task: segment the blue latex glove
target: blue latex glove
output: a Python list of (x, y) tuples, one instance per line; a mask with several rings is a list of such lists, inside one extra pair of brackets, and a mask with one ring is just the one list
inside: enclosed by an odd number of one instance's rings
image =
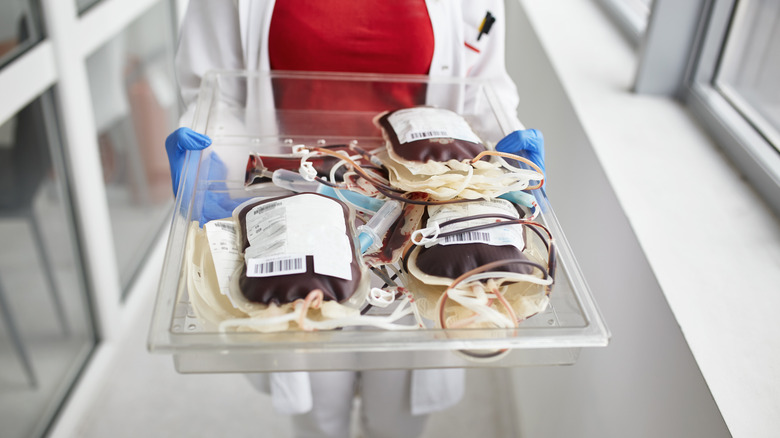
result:
[(496, 146), (497, 151), (510, 153), (527, 158), (539, 166), (543, 173), (545, 173), (544, 152), (544, 138), (542, 132), (536, 129), (529, 129), (515, 131), (503, 138)]
[(180, 177), (184, 166), (185, 154), (187, 150), (201, 150), (207, 147), (211, 144), (211, 139), (207, 136), (196, 132), (186, 127), (183, 127), (176, 130), (166, 138), (165, 145), (169, 161), (174, 197), (179, 186)]
[[(174, 195), (176, 193), (185, 163), (185, 155), (187, 150), (195, 151), (202, 150), (212, 144), (211, 139), (207, 136), (196, 132), (188, 128), (179, 128), (167, 137), (165, 144), (170, 166)], [(207, 222), (212, 220), (230, 217), (234, 208), (249, 198), (232, 199), (227, 191), (224, 183), (220, 182), (211, 184), (204, 196), (202, 207), (197, 218), (201, 227)], [(207, 176), (207, 181), (221, 181), (225, 179), (227, 174), (227, 168), (225, 164), (216, 153), (211, 153), (208, 159), (201, 166), (208, 165)], [(190, 163), (197, 165), (197, 160)]]
[(231, 198), (224, 181), (227, 175), (227, 167), (216, 153), (211, 153), (208, 160), (208, 170), (207, 177), (208, 181), (221, 181), (214, 183), (210, 183), (209, 187), (204, 196), (203, 205), (198, 218), (201, 227), (207, 222), (232, 216), (233, 209), (250, 198)]

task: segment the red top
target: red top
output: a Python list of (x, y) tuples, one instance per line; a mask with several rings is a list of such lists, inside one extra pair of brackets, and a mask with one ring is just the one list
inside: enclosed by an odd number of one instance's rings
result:
[[(337, 0), (329, 1), (307, 0), (276, 0), (269, 33), (269, 48), (270, 66), (272, 70), (410, 74), (427, 74), (430, 67), (434, 45), (433, 31), (424, 0)], [(419, 84), (400, 84), (380, 89), (367, 82), (339, 82), (339, 88), (334, 88), (334, 81), (294, 82), (277, 81), (274, 85), (277, 109), (306, 109), (379, 111), (424, 104), (425, 88)]]

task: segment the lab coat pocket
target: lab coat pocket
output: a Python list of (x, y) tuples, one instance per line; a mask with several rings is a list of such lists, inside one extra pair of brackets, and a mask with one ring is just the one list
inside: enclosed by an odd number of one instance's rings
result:
[(469, 23), (465, 23), (464, 46), (464, 60), (467, 71), (469, 71), (472, 67), (478, 63), (488, 43), (490, 36), (483, 33), (480, 37), (479, 24), (475, 25)]

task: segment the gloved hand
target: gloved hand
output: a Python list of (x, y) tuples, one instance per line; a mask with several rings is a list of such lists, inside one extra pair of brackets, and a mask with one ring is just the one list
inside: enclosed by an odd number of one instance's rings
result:
[[(174, 195), (176, 193), (185, 163), (185, 155), (187, 150), (202, 150), (212, 144), (211, 139), (207, 136), (196, 132), (188, 128), (179, 128), (167, 137), (165, 144), (170, 166)], [(207, 222), (215, 219), (219, 219), (231, 216), (233, 209), (248, 198), (231, 199), (224, 182), (211, 184), (204, 196), (203, 204), (196, 217), (201, 227)], [(201, 163), (202, 168), (207, 168), (207, 181), (223, 181), (227, 175), (227, 168), (225, 164), (216, 153), (211, 153), (205, 162)]]
[(251, 198), (232, 198), (224, 181), (227, 176), (227, 167), (220, 157), (215, 153), (211, 153), (207, 162), (208, 166), (207, 177), (207, 181), (218, 181), (210, 184), (204, 196), (203, 205), (198, 218), (201, 228), (207, 222), (213, 220), (226, 218), (231, 216), (233, 211), (237, 206)]
[(503, 138), (496, 146), (497, 151), (510, 153), (527, 158), (539, 166), (543, 173), (545, 173), (544, 152), (544, 140), (542, 132), (536, 129), (529, 129), (515, 131)]
[(165, 145), (169, 161), (174, 196), (176, 194), (179, 184), (180, 177), (184, 166), (185, 154), (187, 150), (201, 150), (207, 147), (211, 144), (211, 139), (207, 136), (196, 132), (186, 127), (183, 127), (176, 130), (166, 138)]

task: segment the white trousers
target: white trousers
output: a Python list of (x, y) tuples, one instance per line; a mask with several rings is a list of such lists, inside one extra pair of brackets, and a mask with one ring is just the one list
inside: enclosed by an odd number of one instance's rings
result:
[(259, 390), (270, 395), (276, 412), (293, 415), (295, 438), (348, 437), (353, 401), (356, 392), (361, 396), (361, 422), (367, 438), (395, 437), (414, 438), (422, 433), (428, 414), (449, 408), (461, 400), (464, 391), (465, 369), (418, 369), (412, 370), (334, 371), (246, 374), (247, 379)]
[(367, 438), (415, 438), (421, 436), (429, 414), (413, 415), (411, 405), (412, 370), (382, 370), (380, 371), (334, 371), (310, 373), (312, 396), (312, 409), (307, 413), (293, 416), (293, 428), (295, 438), (348, 438), (350, 434), (350, 419), (355, 393), (359, 393), (361, 398), (361, 410), (360, 415), (363, 432)]
[[(389, 380), (393, 373), (388, 370), (384, 380), (388, 386), (392, 385), (408, 387), (409, 400), (403, 402), (411, 405), (411, 412), (415, 415), (426, 414), (447, 409), (460, 401), (464, 393), (465, 369), (452, 368), (454, 369), (425, 369), (405, 370), (403, 382)], [(276, 411), (282, 414), (300, 414), (310, 411), (313, 407), (313, 397), (316, 392), (311, 382), (311, 376), (320, 373), (327, 375), (328, 372), (279, 372), (275, 373), (261, 373), (245, 374), (255, 388), (264, 393), (271, 395), (273, 405)], [(343, 382), (354, 391), (358, 375), (366, 376), (362, 381), (382, 380), (382, 371), (352, 372), (356, 376)]]

